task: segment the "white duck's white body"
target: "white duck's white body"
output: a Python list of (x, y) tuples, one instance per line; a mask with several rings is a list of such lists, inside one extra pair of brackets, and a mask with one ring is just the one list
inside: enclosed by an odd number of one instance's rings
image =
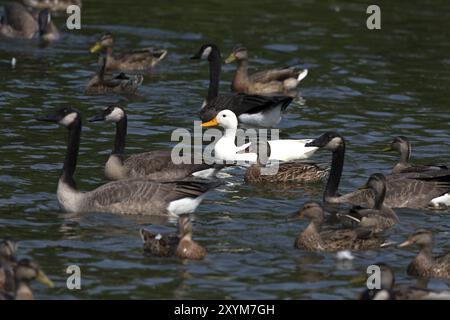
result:
[[(258, 154), (253, 152), (239, 153), (251, 146), (251, 142), (240, 146), (236, 146), (235, 141), (237, 131), (238, 121), (236, 116), (231, 110), (223, 110), (217, 114), (215, 119), (208, 123), (204, 124), (204, 126), (216, 125), (218, 124), (225, 128), (224, 136), (219, 139), (214, 146), (215, 158), (222, 161), (242, 161), (251, 163), (255, 163), (258, 158)], [(300, 140), (274, 140), (268, 141), (270, 152), (268, 155), (268, 160), (288, 161), (304, 159), (311, 157), (318, 148), (316, 147), (306, 147), (305, 144), (312, 141), (312, 139), (302, 139)], [(257, 150), (260, 152), (263, 150)]]

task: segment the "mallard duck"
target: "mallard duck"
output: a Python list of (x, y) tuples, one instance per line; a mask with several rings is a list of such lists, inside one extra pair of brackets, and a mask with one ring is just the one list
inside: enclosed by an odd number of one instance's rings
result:
[(30, 287), (30, 282), (35, 280), (51, 288), (54, 286), (52, 281), (48, 278), (39, 266), (34, 262), (28, 259), (21, 259), (17, 264), (14, 271), (16, 283), (16, 287), (15, 300), (33, 300), (33, 294)]
[(104, 50), (106, 53), (106, 70), (136, 71), (144, 71), (152, 68), (167, 56), (167, 50), (148, 48), (144, 48), (119, 55), (113, 55), (113, 51), (114, 39), (111, 33), (107, 33), (102, 35), (98, 42), (93, 46), (91, 47), (90, 52), (95, 53)]
[(92, 94), (90, 95), (98, 94), (117, 93), (134, 94), (137, 90), (139, 86), (143, 83), (143, 75), (126, 75), (125, 73), (121, 73), (113, 78), (105, 78), (106, 54), (104, 51), (99, 54), (98, 69), (96, 74), (89, 82), (86, 87), (85, 92), (87, 94)]
[(68, 143), (62, 173), (58, 182), (57, 193), (58, 202), (63, 210), (67, 212), (85, 213), (92, 212), (103, 213), (154, 215), (168, 217), (193, 212), (203, 200), (205, 193), (221, 184), (218, 180), (193, 179), (189, 181), (154, 181), (146, 179), (129, 179), (109, 182), (87, 192), (82, 192), (77, 189), (74, 177), (77, 163), (82, 127), (80, 112), (72, 107), (62, 108), (55, 114), (37, 117), (37, 120), (60, 124), (68, 129)]
[(244, 179), (246, 183), (257, 184), (266, 184), (289, 183), (314, 183), (319, 182), (326, 178), (329, 172), (329, 168), (323, 168), (313, 163), (297, 162), (286, 162), (278, 163), (273, 166), (269, 165), (263, 166), (258, 160), (256, 163), (251, 165), (246, 171)]
[(324, 211), (321, 205), (316, 202), (307, 202), (292, 219), (301, 218), (307, 218), (310, 222), (308, 227), (298, 235), (295, 241), (295, 247), (302, 250), (311, 251), (336, 252), (342, 250), (366, 250), (379, 248), (383, 245), (383, 240), (373, 236), (371, 230), (361, 229), (351, 229), (321, 230), (324, 219)]
[(48, 9), (52, 11), (66, 11), (68, 7), (72, 5), (76, 5), (80, 7), (82, 6), (82, 1), (80, 0), (23, 0), (24, 5), (37, 9)]
[(248, 52), (247, 48), (241, 46), (235, 48), (225, 61), (225, 63), (237, 62), (237, 68), (232, 82), (231, 89), (236, 92), (251, 94), (261, 94), (265, 95), (272, 94), (281, 94), (295, 97), (296, 95), (295, 89), (302, 80), (308, 75), (308, 69), (300, 69), (293, 67), (280, 68), (261, 71), (251, 75), (248, 74)]
[[(387, 188), (384, 204), (388, 207), (393, 208), (405, 207), (412, 208), (426, 208), (431, 204), (440, 203), (439, 199), (445, 199), (445, 195), (450, 191), (450, 170), (435, 170), (423, 179), (419, 177), (410, 177), (406, 175), (390, 175), (386, 176)], [(348, 203), (362, 207), (369, 208), (374, 206), (374, 200), (373, 191), (369, 189), (359, 190), (343, 195), (338, 195), (337, 193), (342, 173), (345, 154), (345, 140), (338, 132), (326, 132), (318, 138), (311, 142), (305, 144), (306, 147), (317, 147), (332, 151), (332, 156), (331, 169), (324, 192), (324, 202), (329, 203)], [(450, 205), (444, 202), (443, 205)]]
[(190, 164), (186, 163), (175, 164), (172, 160), (172, 150), (159, 150), (132, 155), (124, 161), (125, 143), (127, 132), (127, 116), (125, 110), (120, 106), (111, 106), (106, 108), (103, 112), (90, 119), (91, 122), (99, 121), (116, 122), (116, 132), (114, 146), (113, 150), (105, 166), (105, 174), (108, 179), (113, 180), (118, 180), (130, 178), (145, 178), (153, 180), (177, 180), (192, 176), (207, 178), (216, 174), (224, 166), (216, 165), (209, 165), (204, 163), (196, 164), (192, 161)]
[(0, 297), (4, 299), (11, 299), (15, 289), (14, 269), (17, 263), (16, 258), (17, 247), (17, 243), (9, 238), (4, 238), (0, 244)]
[(400, 159), (398, 163), (393, 167), (392, 172), (393, 174), (412, 173), (425, 173), (431, 170), (446, 170), (449, 168), (444, 165), (413, 165), (409, 162), (411, 155), (411, 144), (408, 138), (404, 136), (396, 136), (392, 141), (389, 146), (383, 149), (384, 152), (395, 151), (399, 153)]
[(206, 256), (206, 250), (196, 242), (192, 240), (192, 223), (188, 214), (179, 215), (178, 226), (179, 224), (179, 230), (178, 234), (169, 233), (167, 234), (155, 234), (143, 229), (140, 230), (140, 235), (144, 243), (144, 250), (158, 256), (171, 256), (175, 255), (181, 259), (200, 260)]
[(256, 95), (251, 95), (243, 93), (237, 93), (219, 94), (219, 84), (221, 69), (221, 57), (219, 48), (214, 44), (205, 44), (200, 49), (191, 59), (207, 59), (209, 63), (210, 79), (209, 84), (208, 95), (201, 108), (200, 115), (201, 121), (206, 122), (212, 120), (221, 110), (229, 109), (235, 113), (241, 123), (252, 126), (267, 127), (272, 127), (277, 125), (280, 121), (283, 113), (294, 98), (281, 95), (268, 96)]
[(0, 25), (0, 35), (7, 38), (26, 39), (39, 39), (45, 42), (51, 42), (59, 39), (59, 33), (56, 27), (51, 20), (51, 16), (48, 9), (44, 9), (38, 12), (30, 11), (25, 7), (19, 3), (11, 3), (4, 6), (4, 17), (2, 17)]
[[(258, 153), (237, 153), (247, 149), (251, 144), (251, 142), (239, 147), (236, 146), (235, 141), (238, 124), (238, 119), (232, 110), (221, 110), (213, 120), (200, 124), (204, 127), (210, 127), (219, 125), (225, 129), (224, 135), (214, 144), (215, 158), (222, 161), (238, 161), (255, 163), (258, 158)], [(268, 161), (273, 160), (290, 161), (300, 159), (307, 159), (318, 149), (314, 147), (305, 147), (305, 144), (311, 141), (310, 139), (296, 140), (273, 140), (267, 141)]]
[(387, 265), (383, 263), (374, 264), (380, 268), (381, 277), (380, 288), (378, 289), (366, 289), (359, 297), (360, 300), (450, 300), (450, 291), (435, 291), (427, 289), (403, 286), (395, 288), (395, 275), (392, 269)]
[(372, 229), (374, 233), (380, 233), (400, 222), (398, 217), (392, 209), (384, 205), (384, 201), (386, 193), (386, 179), (384, 175), (379, 173), (371, 175), (365, 185), (361, 189), (371, 189), (374, 196), (374, 205), (371, 209), (356, 207), (352, 208), (348, 213), (344, 212), (338, 213), (338, 216), (349, 218), (357, 222), (357, 226)]
[(433, 243), (433, 234), (430, 230), (420, 229), (409, 236), (407, 240), (399, 245), (399, 247), (404, 247), (416, 244), (420, 246), (420, 252), (408, 266), (407, 271), (408, 275), (431, 278), (443, 278), (450, 279), (450, 254), (433, 257), (432, 255)]

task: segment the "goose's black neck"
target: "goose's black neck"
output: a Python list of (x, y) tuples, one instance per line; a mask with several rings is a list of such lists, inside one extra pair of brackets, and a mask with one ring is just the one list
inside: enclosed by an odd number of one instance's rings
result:
[(345, 152), (345, 143), (343, 142), (338, 148), (333, 151), (332, 156), (331, 168), (324, 194), (324, 202), (328, 198), (337, 196), (337, 192), (339, 185), (343, 169)]
[(208, 102), (217, 97), (219, 93), (219, 85), (221, 69), (221, 56), (220, 52), (218, 48), (214, 46), (208, 58), (209, 63), (210, 79), (207, 100)]
[(74, 179), (74, 175), (76, 168), (80, 142), (81, 130), (82, 125), (81, 121), (78, 117), (68, 128), (69, 132), (68, 137), (68, 142), (66, 154), (63, 167), (62, 177), (62, 181), (74, 188), (76, 188), (76, 184)]
[(127, 132), (127, 117), (125, 114), (124, 117), (116, 123), (116, 132), (113, 151), (112, 152), (113, 155), (123, 156), (125, 149), (125, 144)]

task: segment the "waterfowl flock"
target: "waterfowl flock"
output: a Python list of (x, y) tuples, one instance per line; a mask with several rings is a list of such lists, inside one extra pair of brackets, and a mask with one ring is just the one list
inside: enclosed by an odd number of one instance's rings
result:
[[(74, 107), (63, 107), (50, 114), (37, 116), (35, 120), (57, 124), (67, 129), (67, 144), (61, 173), (57, 185), (56, 197), (62, 211), (73, 213), (105, 213), (169, 217), (178, 222), (178, 231), (171, 233), (155, 233), (142, 227), (137, 234), (142, 239), (144, 252), (161, 258), (173, 256), (185, 260), (203, 260), (207, 255), (208, 246), (193, 241), (194, 224), (190, 216), (208, 194), (227, 181), (217, 173), (232, 166), (245, 169), (244, 180), (246, 184), (270, 186), (288, 185), (300, 188), (304, 185), (324, 183), (322, 201), (306, 201), (302, 208), (286, 220), (292, 223), (298, 219), (307, 219), (307, 225), (292, 242), (295, 248), (303, 251), (325, 253), (347, 250), (385, 250), (393, 245), (389, 240), (389, 231), (403, 221), (395, 208), (410, 208), (430, 211), (450, 207), (450, 169), (444, 164), (416, 165), (410, 163), (411, 143), (407, 137), (397, 136), (384, 150), (399, 152), (399, 160), (391, 169), (386, 167), (385, 174), (374, 172), (360, 189), (344, 194), (338, 192), (343, 171), (346, 152), (345, 132), (327, 131), (318, 136), (301, 139), (261, 139), (237, 145), (238, 128), (274, 128), (282, 121), (283, 115), (298, 95), (298, 87), (309, 71), (295, 66), (260, 71), (250, 75), (248, 71), (249, 51), (243, 45), (236, 46), (224, 62), (237, 64), (230, 92), (219, 93), (222, 58), (219, 46), (208, 42), (192, 55), (191, 60), (207, 60), (209, 67), (209, 85), (205, 99), (199, 108), (199, 117), (205, 130), (217, 126), (223, 129), (223, 135), (215, 142), (213, 162), (204, 159), (199, 163), (194, 163), (194, 155), (189, 156), (187, 162), (176, 163), (171, 149), (157, 150), (128, 155), (125, 149), (127, 133), (127, 114), (134, 112), (119, 104), (104, 106), (101, 112), (91, 115), (89, 123), (115, 123), (115, 135), (111, 152), (105, 164), (99, 164), (104, 170), (104, 176), (109, 181), (92, 190), (78, 190), (75, 178), (79, 149), (82, 142), (82, 113)], [(170, 54), (165, 48), (140, 48), (114, 55), (114, 36), (109, 32), (100, 36), (90, 50), (90, 54), (97, 54), (97, 71), (84, 88), (86, 95), (135, 94), (143, 84), (147, 73)], [(48, 43), (59, 40), (59, 34), (51, 19), (51, 12), (65, 10), (69, 4), (81, 5), (81, 1), (26, 0), (24, 4), (14, 3), (5, 5), (0, 27), (0, 37), (39, 41)], [(32, 299), (30, 283), (33, 279), (54, 286), (37, 264), (29, 259), (16, 260), (17, 243), (7, 238), (0, 244), (0, 299)], [(450, 254), (436, 257), (432, 255), (433, 231), (419, 229), (397, 247), (402, 248), (415, 245), (421, 250), (405, 270), (414, 277), (450, 279)], [(395, 278), (391, 267), (377, 262), (382, 271), (382, 287), (375, 290), (367, 290), (360, 295), (364, 299), (450, 299), (450, 293), (412, 287), (393, 288)], [(330, 165), (314, 162), (311, 158), (322, 150), (331, 152)], [(338, 219), (338, 224), (328, 222), (328, 215)]]

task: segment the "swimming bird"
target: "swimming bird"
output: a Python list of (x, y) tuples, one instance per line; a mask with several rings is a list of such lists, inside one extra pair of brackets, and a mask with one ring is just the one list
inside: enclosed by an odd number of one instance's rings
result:
[(116, 123), (116, 131), (114, 147), (105, 166), (105, 174), (108, 179), (113, 180), (118, 180), (130, 178), (145, 178), (153, 180), (177, 180), (192, 176), (205, 178), (214, 176), (224, 165), (209, 165), (205, 163), (195, 164), (193, 158), (190, 163), (185, 163), (175, 164), (172, 160), (172, 154), (171, 150), (157, 150), (133, 155), (124, 161), (125, 143), (127, 132), (127, 116), (124, 108), (117, 105), (107, 107), (104, 111), (90, 119), (91, 122), (102, 121)]
[(405, 247), (416, 244), (420, 247), (420, 252), (407, 267), (407, 271), (408, 275), (431, 278), (441, 278), (450, 279), (450, 254), (447, 254), (439, 256), (432, 256), (433, 244), (433, 234), (430, 230), (420, 229), (409, 236), (407, 240), (399, 245), (399, 247)]
[(143, 229), (140, 230), (140, 235), (144, 243), (144, 249), (145, 251), (157, 256), (164, 256), (166, 257), (176, 255), (179, 259), (200, 260), (206, 256), (206, 250), (200, 245), (192, 239), (192, 223), (188, 214), (183, 214), (179, 216), (178, 223), (178, 227), (179, 229), (178, 234), (171, 233), (163, 234), (154, 234), (147, 230)]
[(280, 121), (283, 113), (294, 98), (281, 95), (268, 96), (258, 95), (250, 95), (243, 93), (237, 93), (219, 94), (219, 84), (221, 69), (221, 57), (219, 48), (214, 44), (205, 44), (200, 49), (191, 59), (207, 59), (209, 63), (210, 78), (208, 95), (200, 111), (200, 117), (203, 122), (210, 121), (222, 110), (229, 109), (235, 113), (241, 123), (252, 126), (265, 127), (275, 127)]
[(251, 94), (260, 94), (264, 95), (273, 94), (281, 94), (295, 97), (297, 93), (294, 91), (298, 85), (308, 74), (308, 70), (291, 67), (279, 68), (261, 71), (250, 75), (248, 73), (248, 49), (242, 46), (237, 46), (224, 62), (227, 63), (237, 62), (237, 68), (232, 82), (231, 89), (236, 92)]
[(17, 264), (14, 271), (15, 275), (16, 285), (15, 300), (33, 300), (34, 298), (32, 291), (30, 287), (30, 282), (35, 280), (53, 289), (54, 284), (53, 283), (36, 263), (28, 259), (21, 259)]
[(4, 6), (4, 15), (0, 22), (0, 36), (7, 38), (23, 39), (27, 40), (34, 39), (39, 39), (45, 42), (51, 42), (59, 39), (59, 33), (56, 27), (51, 20), (51, 16), (49, 10), (45, 9), (38, 11), (33, 11), (29, 10), (20, 3), (9, 3)]
[(57, 194), (58, 201), (62, 209), (67, 212), (106, 212), (122, 214), (167, 215), (176, 216), (183, 213), (193, 212), (204, 198), (204, 193), (222, 183), (218, 181), (202, 180), (180, 181), (173, 181), (169, 182), (163, 181), (157, 182), (145, 179), (131, 179), (109, 182), (91, 191), (82, 192), (77, 189), (74, 178), (78, 155), (82, 125), (79, 110), (69, 107), (59, 109), (56, 114), (38, 117), (38, 120), (51, 122), (59, 124), (67, 128), (69, 133), (67, 149), (62, 172), (58, 183)]
[(15, 286), (14, 269), (17, 263), (16, 258), (17, 247), (18, 247), (16, 242), (9, 238), (4, 238), (0, 244), (0, 295), (5, 299), (11, 298), (14, 294), (15, 290)]
[(106, 51), (102, 50), (99, 54), (98, 67), (97, 71), (95, 75), (88, 83), (84, 93), (92, 95), (98, 94), (117, 93), (134, 94), (137, 90), (139, 86), (143, 83), (143, 76), (138, 74), (139, 75), (127, 75), (123, 72), (118, 75), (114, 77), (105, 77), (106, 67)]
[(307, 251), (334, 252), (342, 250), (366, 250), (379, 248), (383, 245), (383, 240), (373, 236), (372, 232), (365, 229), (336, 229), (322, 230), (322, 226), (324, 219), (324, 211), (322, 207), (319, 203), (311, 201), (306, 203), (292, 219), (300, 219), (304, 218), (310, 221), (306, 229), (299, 234), (295, 241), (295, 247)]
[(111, 33), (104, 33), (101, 37), (90, 50), (91, 53), (95, 53), (104, 50), (106, 53), (106, 70), (136, 71), (144, 71), (152, 68), (166, 57), (168, 51), (166, 50), (151, 48), (144, 48), (135, 50), (117, 55), (113, 55), (114, 38)]
[[(232, 110), (221, 110), (213, 120), (202, 123), (203, 127), (215, 126), (219, 125), (225, 129), (224, 135), (214, 144), (215, 158), (222, 161), (231, 161), (256, 162), (258, 158), (258, 154), (253, 152), (245, 153), (238, 153), (250, 147), (251, 142), (238, 147), (235, 142), (238, 124), (238, 119)], [(270, 140), (264, 145), (259, 146), (260, 152), (262, 151), (262, 147), (266, 147), (269, 161), (274, 160), (288, 161), (300, 159), (307, 159), (318, 149), (315, 147), (305, 147), (306, 143), (311, 142), (311, 139), (304, 139), (302, 140)]]
[(373, 208), (368, 208), (354, 207), (348, 212), (342, 212), (338, 213), (338, 216), (345, 217), (357, 222), (357, 227), (371, 228), (374, 233), (380, 233), (392, 227), (400, 222), (399, 218), (393, 210), (385, 205), (384, 201), (386, 193), (386, 179), (384, 175), (379, 173), (375, 173), (370, 176), (367, 182), (360, 190), (366, 189), (370, 189), (374, 196), (374, 204)]
[(24, 5), (31, 7), (35, 9), (48, 9), (52, 11), (62, 11), (66, 12), (67, 8), (72, 5), (76, 5), (81, 8), (82, 4), (82, 0), (23, 0)]
[(359, 297), (360, 300), (450, 300), (450, 291), (436, 291), (428, 289), (406, 286), (395, 287), (395, 275), (392, 269), (387, 264), (381, 263), (374, 264), (380, 268), (380, 289), (366, 289)]
[[(410, 177), (402, 175), (390, 175), (386, 176), (386, 195), (384, 203), (387, 207), (394, 208), (404, 207), (413, 208), (426, 208), (440, 197), (447, 194), (450, 190), (450, 170), (435, 170), (434, 175), (429, 175), (423, 179), (419, 177)], [(324, 192), (323, 198), (325, 203), (348, 203), (361, 206), (367, 208), (374, 207), (374, 198), (373, 191), (369, 189), (355, 191), (347, 194), (341, 195), (337, 193), (343, 169), (345, 153), (345, 140), (338, 132), (326, 132), (318, 138), (311, 142), (305, 144), (306, 147), (317, 147), (328, 150), (332, 152), (331, 170), (329, 176)]]

